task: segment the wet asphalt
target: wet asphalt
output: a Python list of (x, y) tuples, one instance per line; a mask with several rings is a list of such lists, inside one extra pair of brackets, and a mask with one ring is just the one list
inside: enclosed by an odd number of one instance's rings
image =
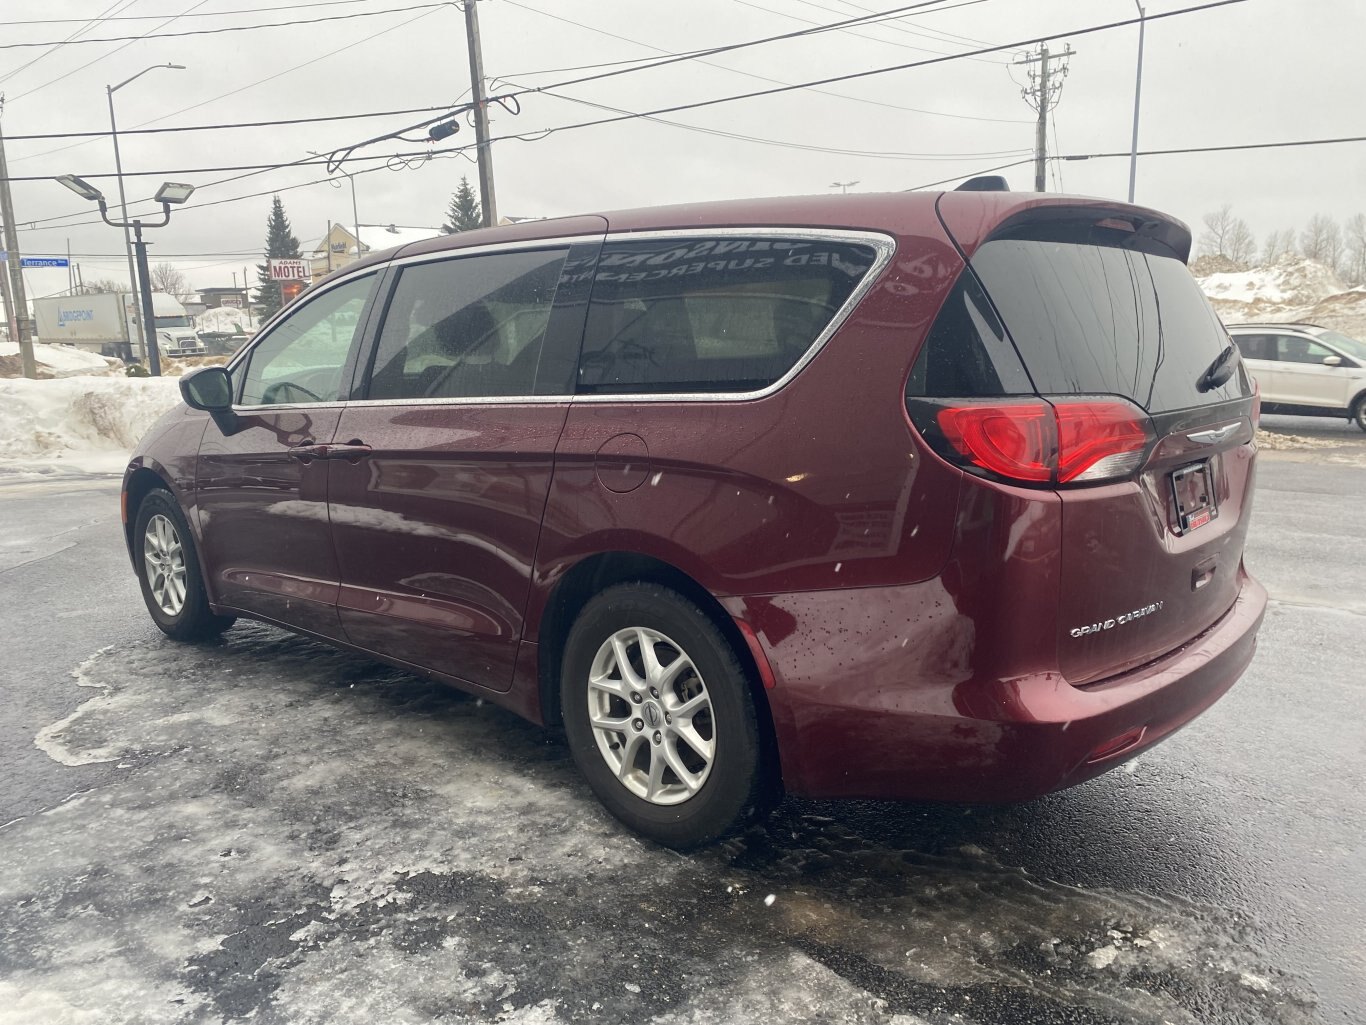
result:
[(1266, 426), (1322, 442), (1319, 447), (1263, 453), (1247, 562), (1273, 595), (1255, 662), (1240, 684), (1201, 719), (1130, 765), (1065, 793), (1013, 807), (786, 802), (766, 824), (707, 852), (685, 857), (635, 841), (596, 808), (558, 740), (467, 697), (266, 628), (238, 625), (221, 645), (186, 648), (165, 643), (146, 620), (117, 530), (117, 482), (91, 477), (0, 481), (0, 1022), (559, 1022), (563, 1021), (996, 1023), (1000, 1024), (1366, 1022), (1366, 747), (1359, 709), (1364, 696), (1366, 435), (1343, 423), (1272, 417)]

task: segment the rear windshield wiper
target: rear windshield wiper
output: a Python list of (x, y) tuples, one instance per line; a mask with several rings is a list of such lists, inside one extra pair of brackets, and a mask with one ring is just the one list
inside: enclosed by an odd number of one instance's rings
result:
[(1214, 360), (1197, 381), (1197, 388), (1202, 392), (1206, 392), (1222, 386), (1230, 380), (1234, 372), (1234, 362), (1233, 358), (1237, 352), (1236, 348), (1231, 342)]

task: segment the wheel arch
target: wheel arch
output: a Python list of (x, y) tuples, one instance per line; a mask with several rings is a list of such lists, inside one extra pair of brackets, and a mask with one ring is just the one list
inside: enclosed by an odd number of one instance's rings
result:
[(146, 496), (153, 490), (159, 487), (175, 496), (175, 490), (167, 478), (145, 464), (130, 470), (123, 483), (123, 527), (125, 543), (131, 560), (136, 564), (136, 555), (133, 536), (136, 526), (137, 512)]
[(560, 697), (560, 672), (565, 642), (579, 611), (587, 601), (606, 588), (625, 583), (654, 583), (679, 593), (697, 605), (725, 637), (745, 671), (759, 726), (762, 765), (772, 781), (781, 782), (776, 736), (770, 705), (753, 653), (736, 622), (711, 592), (678, 567), (655, 557), (628, 551), (610, 551), (594, 554), (577, 562), (557, 581), (546, 603), (537, 634), (539, 699), (543, 722), (548, 726), (561, 726)]

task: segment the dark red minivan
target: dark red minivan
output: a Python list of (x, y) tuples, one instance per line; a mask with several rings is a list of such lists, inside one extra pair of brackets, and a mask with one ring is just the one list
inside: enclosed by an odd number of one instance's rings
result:
[(442, 237), (369, 257), (325, 279), (271, 321), (231, 364), (183, 377), (184, 404), (158, 422), (130, 463), (123, 486), (127, 542), (152, 618), (174, 639), (206, 637), (246, 615), (434, 676), (566, 733), (578, 766), (605, 806), (635, 830), (672, 847), (707, 843), (762, 808), (780, 790), (806, 796), (1019, 801), (1085, 780), (1146, 749), (1200, 713), (1232, 685), (1251, 660), (1266, 594), (1242, 567), (1254, 474), (1255, 395), (1233, 345), (1186, 269), (1189, 230), (1153, 210), (1080, 198), (974, 191), (725, 202), (536, 222)]

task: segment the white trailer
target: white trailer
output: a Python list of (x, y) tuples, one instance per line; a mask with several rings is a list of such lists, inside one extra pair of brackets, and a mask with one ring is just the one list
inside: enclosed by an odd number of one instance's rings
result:
[[(64, 344), (106, 355), (127, 359), (135, 358), (138, 309), (136, 296), (128, 293), (100, 293), (80, 296), (43, 298), (32, 301), (38, 337), (42, 342)], [(184, 307), (172, 296), (155, 292), (152, 296), (156, 330), (151, 333), (163, 356), (203, 355), (205, 350)]]

